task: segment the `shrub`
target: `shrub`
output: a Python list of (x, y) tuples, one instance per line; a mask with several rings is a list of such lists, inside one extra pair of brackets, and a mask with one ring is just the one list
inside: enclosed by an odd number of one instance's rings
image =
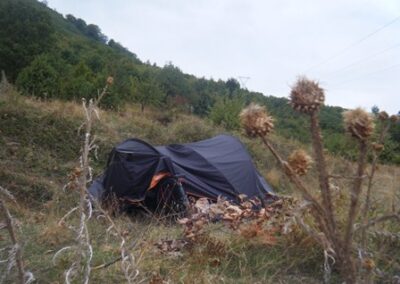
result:
[(244, 104), (243, 104), (242, 100), (238, 99), (224, 100), (220, 99), (215, 103), (210, 112), (209, 116), (211, 120), (214, 124), (224, 126), (227, 130), (231, 130), (238, 129), (240, 126), (238, 116)]
[(197, 141), (209, 138), (217, 133), (214, 128), (205, 122), (197, 118), (193, 117), (186, 117), (186, 116), (177, 120), (171, 127), (170, 132), (171, 134), (168, 140), (172, 143), (185, 143)]

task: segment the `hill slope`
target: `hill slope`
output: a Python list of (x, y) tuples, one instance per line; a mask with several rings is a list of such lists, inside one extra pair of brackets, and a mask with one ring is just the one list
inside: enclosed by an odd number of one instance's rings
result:
[[(0, 93), (0, 183), (17, 197), (19, 205), (9, 204), (12, 214), (20, 220), (21, 227), (18, 233), (24, 244), (24, 258), (28, 269), (33, 272), (40, 283), (52, 283), (63, 280), (64, 272), (68, 267), (73, 256), (66, 253), (53, 262), (52, 258), (57, 250), (74, 243), (73, 233), (60, 220), (79, 200), (78, 192), (70, 189), (63, 189), (70, 173), (77, 166), (82, 133), (77, 132), (83, 119), (83, 112), (79, 104), (57, 100), (43, 101), (22, 96), (12, 90)], [(219, 223), (207, 225), (207, 238), (191, 248), (172, 253), (157, 249), (157, 245), (164, 240), (179, 240), (182, 236), (182, 228), (177, 224), (172, 225), (153, 218), (120, 216), (113, 221), (126, 233), (128, 243), (136, 244), (132, 250), (137, 267), (140, 272), (138, 279), (144, 281), (167, 281), (187, 283), (207, 283), (212, 282), (239, 283), (257, 282), (268, 283), (319, 283), (323, 277), (322, 272), (323, 253), (314, 240), (297, 228), (289, 234), (273, 236), (272, 240), (253, 236), (245, 230), (228, 230)], [(91, 164), (94, 168), (94, 175), (101, 173), (109, 152), (115, 143), (130, 137), (139, 137), (153, 144), (162, 144), (193, 141), (206, 138), (228, 130), (214, 127), (208, 122), (193, 116), (179, 113), (165, 116), (156, 109), (147, 109), (142, 113), (139, 105), (130, 105), (126, 112), (100, 111), (101, 120), (96, 122), (94, 133), (98, 138), (98, 158), (91, 156)], [(119, 255), (119, 238), (106, 232), (109, 224), (99, 217), (91, 219), (89, 229), (94, 253), (92, 263), (93, 267), (114, 261)], [(273, 159), (259, 141), (247, 139), (234, 130), (233, 134), (241, 138), (252, 155), (260, 171), (279, 193), (289, 193), (295, 196), (292, 187), (277, 169)], [(374, 201), (380, 204), (379, 211), (389, 211), (397, 207), (396, 185), (400, 183), (400, 169), (392, 166), (382, 166), (377, 173), (377, 182), (381, 185), (374, 190)], [(397, 243), (380, 237), (373, 242), (374, 258), (385, 273), (382, 279), (389, 279), (396, 271)], [(118, 262), (106, 268), (92, 270), (91, 281), (98, 283), (124, 282), (125, 279)], [(293, 149), (308, 147), (275, 135), (270, 138), (283, 155), (287, 156)], [(348, 173), (348, 163), (341, 159), (329, 157), (330, 171), (337, 173)], [(280, 205), (282, 219), (274, 221), (275, 227), (289, 221), (292, 198)], [(316, 188), (318, 182), (314, 171), (304, 179)], [(0, 247), (4, 246), (7, 240), (6, 235), (1, 235)], [(67, 221), (72, 224), (80, 221), (74, 217)], [(346, 200), (339, 194), (338, 198), (342, 204)], [(334, 282), (337, 276), (335, 271), (332, 275)]]
[[(137, 137), (154, 144), (183, 143), (207, 138), (222, 132), (228, 132), (240, 138), (245, 144), (261, 172), (279, 194), (291, 194), (277, 203), (278, 212), (269, 214), (267, 234), (259, 234), (258, 223), (242, 224), (241, 228), (229, 228), (222, 222), (204, 225), (205, 236), (184, 249), (173, 247), (183, 241), (183, 228), (157, 217), (119, 216), (112, 220), (130, 244), (135, 266), (139, 273), (136, 280), (148, 283), (214, 283), (319, 283), (327, 276), (333, 282), (339, 282), (337, 271), (324, 270), (324, 252), (318, 243), (293, 222), (299, 203), (296, 192), (278, 168), (273, 158), (260, 142), (243, 137), (238, 126), (238, 114), (243, 106), (252, 101), (265, 105), (276, 119), (277, 132), (269, 138), (285, 158), (297, 148), (309, 149), (309, 135), (305, 127), (307, 118), (292, 111), (285, 100), (242, 89), (236, 80), (221, 81), (207, 80), (186, 74), (171, 64), (161, 67), (142, 62), (135, 55), (113, 40), (108, 40), (98, 27), (87, 23), (70, 15), (65, 17), (34, 0), (1, 0), (0, 6), (0, 69), (4, 69), (24, 96), (2, 80), (0, 87), (0, 183), (17, 197), (18, 204), (6, 202), (17, 222), (17, 234), (24, 248), (23, 255), (27, 269), (33, 272), (39, 283), (64, 282), (64, 274), (74, 260), (74, 255), (67, 250), (53, 259), (57, 251), (76, 244), (75, 233), (67, 227), (80, 223), (78, 216), (63, 217), (79, 203), (79, 191), (63, 186), (69, 182), (77, 165), (83, 134), (79, 130), (84, 116), (79, 99), (94, 97), (109, 75), (115, 78), (114, 83), (105, 99), (93, 132), (97, 136), (98, 154), (89, 156), (94, 176), (102, 172), (109, 152), (115, 144), (126, 138)], [(119, 262), (121, 240), (112, 231), (101, 212), (96, 210), (88, 225), (93, 252), (91, 279), (93, 283), (125, 283), (125, 278)], [(368, 250), (372, 261), (367, 269), (377, 267), (373, 279), (386, 284), (396, 280), (400, 266), (398, 224), (390, 221), (370, 229)], [(372, 196), (371, 217), (397, 212), (399, 208), (398, 184), (400, 184), (400, 169), (394, 166), (382, 164), (377, 171)], [(341, 118), (342, 109), (338, 107), (325, 107), (320, 114), (326, 146), (330, 151), (352, 159), (354, 155), (354, 145), (343, 133)], [(348, 194), (341, 189), (348, 188), (350, 180), (342, 178), (332, 183), (339, 219), (347, 219)], [(346, 177), (350, 176), (353, 166), (349, 160), (335, 155), (328, 155), (328, 172)], [(389, 162), (399, 162), (399, 125), (392, 131), (383, 156)], [(314, 191), (319, 186), (314, 166), (310, 173), (301, 179)], [(0, 229), (0, 259), (6, 259), (8, 250), (2, 250), (11, 240)], [(0, 277), (6, 275), (7, 266), (0, 263)], [(9, 281), (16, 282), (16, 272), (12, 271)], [(305, 212), (304, 221), (312, 225)]]
[[(107, 39), (98, 26), (86, 22), (71, 15), (64, 16), (48, 8), (42, 3), (35, 0), (3, 0), (0, 4), (0, 26), (5, 27), (0, 30), (0, 70), (4, 70), (8, 76), (25, 94), (48, 99), (53, 98), (72, 100), (92, 97), (97, 91), (97, 87), (110, 75), (115, 78), (111, 93), (103, 102), (104, 107), (116, 109), (123, 108), (126, 103), (136, 102), (141, 104), (142, 109), (152, 106), (161, 106), (161, 110), (168, 108), (184, 113), (190, 113), (209, 118), (215, 123), (232, 130), (239, 128), (237, 115), (242, 108), (251, 101), (264, 104), (277, 119), (277, 130), (280, 135), (307, 143), (310, 139), (308, 133), (304, 128), (305, 118), (289, 110), (286, 99), (273, 97), (242, 89), (238, 81), (232, 78), (227, 81), (208, 80), (183, 73), (179, 68), (170, 63), (162, 67), (142, 62), (137, 56), (112, 39)], [(325, 135), (330, 137), (324, 146), (333, 153), (344, 155), (348, 158), (353, 158), (354, 146), (344, 137), (341, 122), (342, 107), (325, 107), (321, 114), (322, 127)], [(394, 163), (400, 163), (400, 124), (391, 131), (391, 139), (387, 143), (383, 160)]]

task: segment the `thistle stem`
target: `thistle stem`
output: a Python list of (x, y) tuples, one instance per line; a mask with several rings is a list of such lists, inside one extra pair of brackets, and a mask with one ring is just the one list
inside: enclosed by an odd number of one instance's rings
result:
[(7, 229), (9, 233), (11, 240), (13, 244), (16, 248), (15, 258), (16, 264), (18, 271), (18, 275), (20, 282), (18, 283), (25, 283), (25, 279), (24, 278), (25, 274), (23, 261), (22, 259), (22, 255), (21, 248), (18, 242), (14, 227), (14, 223), (11, 215), (8, 209), (4, 204), (2, 200), (0, 200), (0, 209), (2, 209), (6, 224)]
[(346, 227), (344, 239), (344, 251), (345, 255), (350, 253), (350, 252), (354, 230), (353, 229), (354, 223), (357, 216), (358, 207), (359, 203), (359, 197), (362, 190), (362, 177), (364, 173), (366, 165), (367, 147), (366, 141), (362, 140), (360, 142), (360, 149), (358, 161), (357, 177), (354, 181), (353, 188), (351, 194), (351, 200), (350, 205)]
[(278, 161), (283, 169), (285, 173), (289, 178), (291, 182), (293, 182), (302, 194), (305, 200), (311, 202), (313, 208), (317, 211), (316, 218), (323, 232), (326, 233), (326, 237), (330, 237), (333, 236), (329, 230), (327, 225), (326, 212), (317, 199), (315, 199), (309, 191), (304, 184), (298, 177), (291, 168), (286, 161), (284, 161), (276, 150), (270, 142), (265, 136), (260, 136), (260, 137), (264, 143)]
[[(363, 222), (362, 220), (363, 225), (367, 224), (368, 222), (368, 212), (370, 208), (371, 198), (370, 199), (373, 182), (378, 162), (379, 157), (379, 153), (376, 153), (374, 150), (373, 155), (373, 159), (371, 168), (371, 172), (369, 176), (368, 181), (366, 197), (365, 204), (363, 208), (362, 214)], [(383, 144), (386, 135), (389, 130), (390, 126), (390, 123), (387, 123), (387, 124), (382, 130), (379, 137), (378, 142), (379, 144)], [(361, 245), (363, 249), (365, 249), (367, 245), (366, 234), (366, 227), (363, 227), (361, 237)]]
[(329, 183), (329, 177), (326, 164), (325, 157), (323, 151), (323, 144), (322, 139), (321, 132), (318, 119), (318, 112), (311, 112), (311, 127), (312, 141), (313, 147), (315, 154), (318, 173), (319, 183), (321, 191), (323, 205), (327, 212), (327, 217), (329, 221), (329, 225), (332, 232), (335, 233), (336, 229), (336, 221), (335, 221), (331, 195)]

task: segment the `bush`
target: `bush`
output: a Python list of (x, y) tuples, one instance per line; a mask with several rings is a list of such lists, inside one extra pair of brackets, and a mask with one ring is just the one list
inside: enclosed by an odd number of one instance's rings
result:
[(238, 116), (241, 110), (244, 105), (243, 101), (240, 99), (225, 100), (221, 99), (215, 103), (210, 112), (209, 116), (211, 120), (214, 124), (222, 126), (229, 130), (239, 129), (240, 125)]
[(192, 117), (186, 117), (179, 119), (172, 125), (171, 132), (169, 139), (172, 143), (185, 143), (197, 141), (209, 138), (216, 134), (216, 132), (214, 128), (205, 122), (199, 119)]

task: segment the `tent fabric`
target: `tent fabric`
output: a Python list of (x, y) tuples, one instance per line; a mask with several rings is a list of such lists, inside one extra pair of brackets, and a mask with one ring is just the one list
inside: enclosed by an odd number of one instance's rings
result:
[(137, 200), (143, 200), (149, 187), (152, 177), (159, 172), (166, 172), (183, 177), (183, 186), (186, 194), (214, 199), (221, 195), (231, 200), (237, 200), (239, 194), (244, 194), (250, 197), (258, 196), (262, 198), (268, 193), (273, 194), (273, 190), (258, 172), (244, 146), (238, 139), (228, 135), (219, 135), (209, 139), (187, 144), (176, 144), (154, 147), (140, 139), (129, 139), (116, 146), (111, 153), (106, 170), (104, 174), (103, 185), (106, 192), (113, 192), (119, 197)]

